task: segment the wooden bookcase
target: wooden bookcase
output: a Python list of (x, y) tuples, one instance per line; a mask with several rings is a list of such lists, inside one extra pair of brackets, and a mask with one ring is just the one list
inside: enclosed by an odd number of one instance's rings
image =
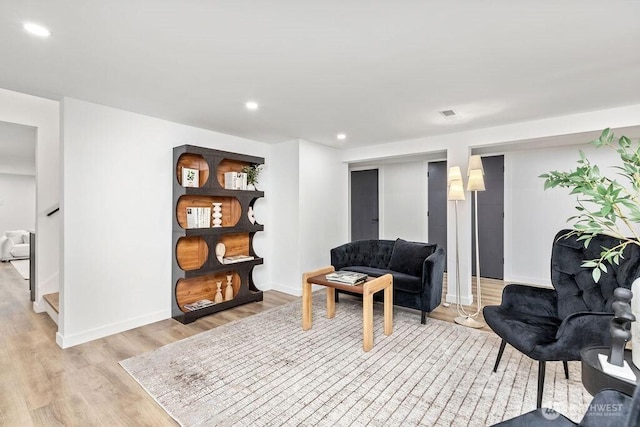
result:
[[(248, 214), (257, 199), (264, 196), (264, 191), (234, 190), (224, 189), (224, 172), (239, 171), (246, 165), (265, 164), (263, 158), (187, 145), (173, 148), (173, 200), (172, 317), (183, 323), (190, 323), (201, 317), (243, 304), (263, 300), (263, 293), (256, 288), (252, 278), (252, 269), (264, 262), (253, 250), (253, 240), (255, 233), (264, 230), (264, 226), (250, 221)], [(187, 228), (187, 207), (212, 207), (212, 203), (222, 203), (222, 227), (198, 228)], [(204, 299), (215, 301), (218, 280), (222, 282), (222, 294), (225, 294), (228, 274), (232, 276), (233, 298), (198, 310), (190, 311), (183, 306)], [(229, 264), (220, 263), (216, 256), (215, 250), (217, 243), (223, 243), (226, 248), (225, 257), (239, 255), (253, 255), (253, 260)], [(198, 169), (199, 173), (199, 187), (182, 187), (182, 168)]]

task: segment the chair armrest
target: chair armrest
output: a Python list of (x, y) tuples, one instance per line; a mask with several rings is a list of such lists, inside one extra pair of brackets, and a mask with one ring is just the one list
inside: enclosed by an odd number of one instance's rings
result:
[(508, 309), (512, 309), (515, 311), (540, 316), (557, 317), (557, 294), (554, 289), (542, 288), (524, 285), (514, 284), (509, 284), (503, 290), (501, 307)]
[(614, 316), (613, 313), (599, 312), (576, 312), (566, 317), (562, 322), (556, 334), (556, 339), (564, 341), (569, 340), (573, 348), (581, 348), (593, 346), (608, 346), (610, 343), (610, 334), (609, 329), (610, 323)]
[(445, 263), (445, 252), (443, 248), (438, 246), (434, 252), (426, 258), (423, 262), (422, 276), (421, 280), (422, 284), (422, 307), (428, 307), (428, 311), (435, 309), (441, 302), (443, 282), (443, 278)]
[(588, 409), (579, 425), (585, 427), (606, 427), (621, 426), (625, 425), (633, 404), (632, 398), (616, 390), (608, 389), (604, 389), (597, 393), (589, 404)]

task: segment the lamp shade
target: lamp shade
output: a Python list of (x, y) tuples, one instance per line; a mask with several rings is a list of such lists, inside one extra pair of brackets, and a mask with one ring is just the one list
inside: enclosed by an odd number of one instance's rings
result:
[(471, 177), (471, 171), (476, 170), (480, 170), (483, 176), (484, 174), (484, 170), (481, 158), (481, 156), (477, 155), (471, 155), (469, 159), (468, 173), (466, 174)]
[(467, 186), (467, 191), (485, 191), (485, 186), (482, 169), (471, 169), (470, 172), (468, 181)]
[(454, 166), (449, 168), (448, 178), (448, 182), (450, 185), (453, 181), (457, 180), (462, 181), (462, 179), (461, 170), (459, 166)]
[(465, 195), (463, 183), (462, 179), (458, 179), (451, 181), (449, 185), (448, 198), (449, 201), (461, 200), (465, 200)]

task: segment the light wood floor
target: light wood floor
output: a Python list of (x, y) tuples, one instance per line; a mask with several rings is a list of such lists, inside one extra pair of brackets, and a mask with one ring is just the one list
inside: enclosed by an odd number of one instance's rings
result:
[[(23, 279), (9, 263), (0, 263), (0, 425), (14, 426), (49, 425), (106, 426), (147, 426), (175, 425), (175, 423), (117, 363), (122, 360), (215, 327), (298, 299), (276, 291), (265, 291), (264, 302), (249, 304), (209, 316), (187, 325), (169, 319), (64, 350), (60, 349), (55, 342), (56, 325), (45, 313), (37, 314), (32, 311), (29, 300), (28, 281)], [(483, 304), (499, 303), (503, 281), (483, 281)], [(440, 307), (432, 313), (432, 317), (450, 321), (457, 315), (453, 304), (450, 308)], [(419, 323), (419, 312), (415, 318)]]

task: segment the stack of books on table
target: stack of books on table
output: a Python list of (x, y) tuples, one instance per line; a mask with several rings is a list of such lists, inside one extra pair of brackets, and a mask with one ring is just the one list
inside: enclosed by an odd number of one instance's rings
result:
[(204, 300), (200, 300), (193, 303), (187, 304), (184, 305), (184, 308), (189, 311), (193, 311), (207, 307), (216, 304), (212, 301), (207, 299), (202, 299)]
[(350, 285), (357, 285), (365, 282), (367, 278), (366, 274), (354, 272), (346, 271), (340, 271), (336, 272), (330, 273), (325, 276), (328, 281), (333, 282)]

